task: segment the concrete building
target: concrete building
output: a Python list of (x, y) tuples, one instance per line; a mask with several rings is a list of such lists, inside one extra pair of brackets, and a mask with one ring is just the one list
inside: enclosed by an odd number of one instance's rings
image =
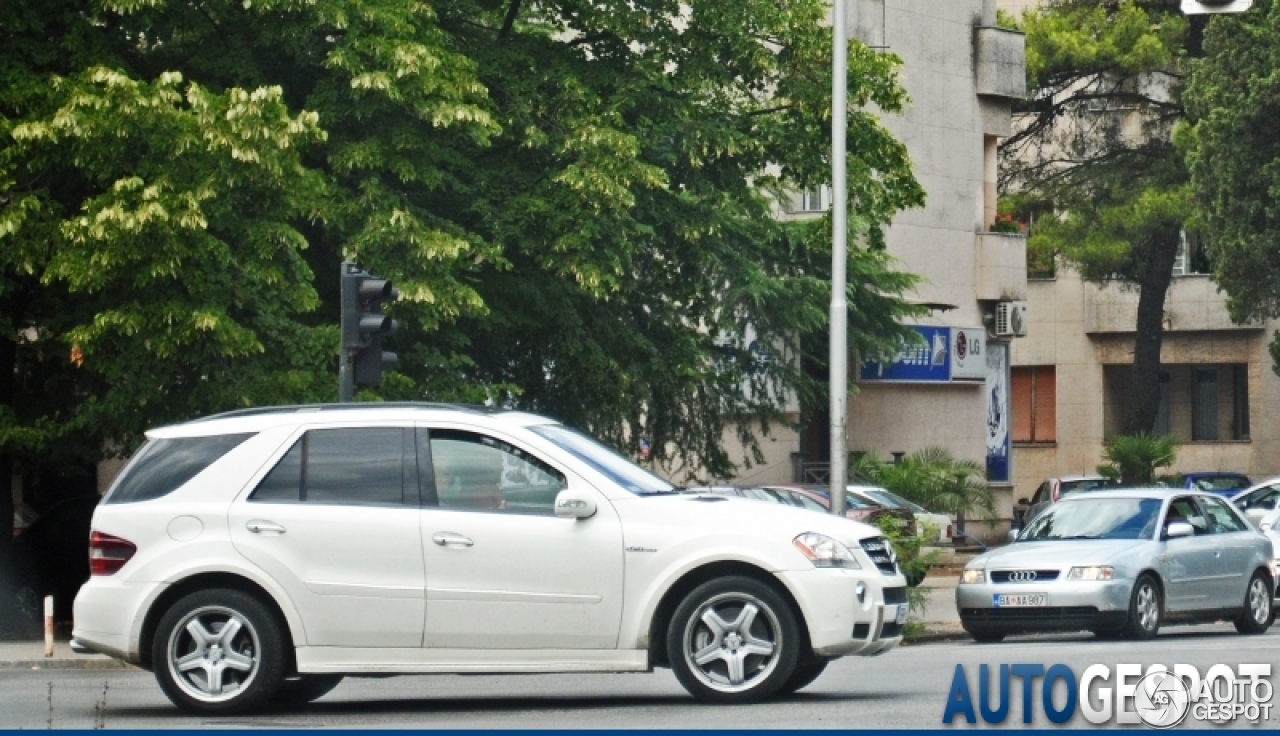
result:
[[(1012, 354), (1013, 456), (1016, 497), (1030, 496), (1045, 478), (1093, 472), (1102, 461), (1105, 441), (1119, 434), (1128, 397), (1134, 345), (1138, 291), (1133, 287), (1088, 283), (1059, 263), (1054, 276), (1034, 275), (1028, 284), (1028, 337), (1014, 342)], [(1207, 274), (1208, 266), (1195, 236), (1184, 237), (1165, 304), (1160, 386), (1161, 404), (1155, 431), (1174, 435), (1178, 441), (1178, 459), (1171, 471), (1226, 470), (1245, 472), (1256, 480), (1280, 474), (1280, 424), (1261, 408), (1280, 400), (1280, 379), (1273, 370), (1268, 344), (1280, 322), (1233, 324), (1227, 313), (1225, 299)], [(1105, 115), (1127, 135), (1140, 134), (1139, 109), (1101, 109), (1084, 114)], [(1036, 0), (1000, 0), (1000, 8), (1015, 15), (1043, 3)], [(1097, 121), (1086, 120), (1084, 128), (1095, 129)]]
[[(850, 364), (858, 389), (850, 399), (848, 448), (853, 452), (873, 452), (883, 457), (940, 445), (958, 458), (988, 463), (1001, 517), (1008, 518), (1012, 501), (1008, 438), (1008, 351), (1012, 334), (996, 334), (996, 312), (1027, 297), (1025, 237), (989, 232), (996, 215), (997, 142), (1011, 133), (1011, 103), (1025, 94), (1023, 35), (996, 26), (996, 0), (849, 0), (849, 36), (902, 58), (900, 79), (911, 99), (901, 116), (883, 116), (883, 123), (906, 145), (927, 198), (925, 207), (900, 213), (887, 232), (887, 247), (903, 269), (925, 278), (911, 298), (932, 308), (916, 327), (930, 348), (910, 351), (888, 366)], [(780, 432), (765, 440), (766, 463), (743, 471), (736, 482), (824, 480), (829, 458), (828, 420), (822, 413), (801, 433)], [(801, 195), (784, 216), (801, 217), (830, 207), (822, 191)]]

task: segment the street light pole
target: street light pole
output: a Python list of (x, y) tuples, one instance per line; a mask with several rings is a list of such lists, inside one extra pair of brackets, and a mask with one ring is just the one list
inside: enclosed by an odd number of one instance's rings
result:
[(847, 53), (846, 0), (832, 0), (833, 8), (832, 151), (832, 214), (833, 240), (830, 317), (829, 391), (830, 395), (830, 462), (829, 473), (831, 513), (843, 517), (846, 507), (847, 449), (847, 300), (846, 296), (847, 228), (846, 136), (847, 124)]

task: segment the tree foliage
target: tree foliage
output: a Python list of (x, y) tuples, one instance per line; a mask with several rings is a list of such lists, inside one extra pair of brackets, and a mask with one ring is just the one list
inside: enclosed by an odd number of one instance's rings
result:
[[(484, 401), (551, 413), (621, 444), (645, 436), (659, 457), (726, 475), (735, 463), (720, 446), (727, 421), (746, 439), (781, 415), (782, 396), (814, 388), (796, 368), (799, 336), (825, 328), (829, 221), (782, 223), (774, 216), (785, 192), (827, 180), (830, 44), (821, 0), (531, 2), (483, 0), (35, 0), (0, 5), (0, 416), (0, 461), (49, 466), (130, 449), (144, 427), (215, 411), (269, 403), (332, 400), (336, 394), (337, 263), (346, 257), (397, 282), (400, 370), (362, 397)], [(906, 153), (868, 110), (894, 112), (906, 99), (894, 76), (898, 60), (855, 43), (850, 47), (850, 187), (853, 213), (873, 246), (894, 212), (923, 201)], [(867, 355), (891, 348), (903, 334), (896, 323), (908, 309), (896, 296), (913, 282), (874, 247), (850, 254), (851, 345)]]
[(1106, 443), (1104, 456), (1107, 463), (1097, 467), (1097, 471), (1103, 476), (1127, 485), (1152, 485), (1156, 480), (1157, 469), (1171, 466), (1176, 460), (1176, 438), (1171, 435), (1156, 435), (1152, 433), (1144, 432), (1116, 437)]
[(985, 468), (977, 462), (957, 459), (942, 447), (927, 447), (904, 456), (901, 462), (892, 462), (867, 454), (852, 459), (850, 470), (852, 476), (883, 487), (928, 509), (953, 515), (993, 519), (995, 514), (994, 497), (985, 480)]
[[(1240, 322), (1280, 317), (1280, 198), (1280, 139), (1276, 126), (1280, 111), (1280, 6), (1270, 0), (1260, 0), (1248, 13), (1214, 20), (1205, 32), (1205, 57), (1192, 66), (1185, 97), (1193, 125), (1187, 137), (1189, 165), (1200, 224), (1209, 245), (1216, 283), (1228, 294), (1231, 317)], [(1272, 339), (1271, 351), (1275, 365), (1280, 367), (1280, 339)]]
[(1157, 414), (1159, 357), (1163, 334), (1163, 306), (1189, 205), (1186, 167), (1173, 133), (1184, 116), (1181, 94), (1188, 55), (1198, 53), (1199, 36), (1173, 0), (1055, 0), (1015, 21), (1026, 32), (1028, 99), (1019, 109), (1017, 132), (1002, 144), (1001, 191), (1017, 195), (1023, 208), (1040, 211), (1029, 244), (1029, 260), (1041, 263), (1057, 258), (1076, 269), (1086, 279), (1098, 282), (1116, 281), (1140, 291), (1135, 337), (1132, 391), (1124, 423), (1130, 433), (1152, 429)]

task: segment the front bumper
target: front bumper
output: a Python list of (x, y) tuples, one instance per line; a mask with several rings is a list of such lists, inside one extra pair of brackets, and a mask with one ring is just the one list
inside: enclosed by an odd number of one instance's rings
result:
[[(815, 654), (822, 657), (856, 656), (872, 656), (884, 653), (901, 643), (907, 612), (906, 583), (902, 575), (886, 576), (875, 571), (816, 568), (804, 571), (784, 571), (777, 574), (796, 598), (804, 615), (812, 648)], [(858, 582), (866, 586), (863, 601), (859, 601), (857, 595)]]
[[(1017, 633), (1095, 629), (1117, 629), (1127, 622), (1133, 580), (1091, 581), (1056, 581), (1042, 583), (962, 584), (957, 587), (956, 602), (963, 627), (971, 633)], [(997, 595), (1042, 593), (1047, 596), (1046, 605), (1033, 607), (999, 607), (994, 604)]]

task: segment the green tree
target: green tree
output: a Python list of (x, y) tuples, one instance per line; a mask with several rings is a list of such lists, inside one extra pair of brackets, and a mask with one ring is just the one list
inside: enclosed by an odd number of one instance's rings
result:
[(1174, 130), (1184, 117), (1181, 96), (1187, 58), (1198, 53), (1200, 30), (1181, 15), (1176, 0), (1055, 0), (1012, 21), (1026, 33), (1028, 97), (1019, 109), (1019, 129), (1002, 143), (1001, 191), (1019, 194), (1025, 204), (1044, 210), (1029, 240), (1029, 259), (1040, 262), (1057, 257), (1072, 266), (1088, 281), (1117, 282), (1139, 290), (1129, 401), (1123, 421), (1126, 433), (1152, 430), (1159, 403), (1158, 379), (1163, 331), (1163, 307), (1190, 201), (1183, 155), (1174, 144)]
[(985, 481), (985, 468), (977, 462), (957, 459), (942, 447), (927, 447), (904, 456), (901, 462), (892, 462), (867, 454), (851, 459), (850, 476), (881, 486), (930, 510), (947, 513), (957, 517), (993, 519), (995, 515), (994, 498)]
[[(1280, 84), (1275, 71), (1280, 68), (1280, 6), (1270, 0), (1261, 0), (1247, 13), (1214, 19), (1205, 33), (1205, 57), (1191, 68), (1185, 98), (1193, 125), (1187, 137), (1188, 159), (1199, 218), (1212, 258), (1215, 281), (1227, 293), (1231, 317), (1240, 322), (1280, 317), (1280, 208), (1275, 192), (1280, 191), (1280, 140), (1275, 123), (1280, 117)], [(1270, 342), (1274, 370), (1280, 370), (1280, 336)]]
[[(614, 440), (647, 437), (659, 458), (726, 473), (735, 462), (720, 447), (727, 422), (748, 440), (779, 415), (782, 396), (815, 388), (795, 368), (798, 337), (822, 330), (826, 320), (829, 222), (781, 223), (774, 214), (786, 191), (823, 183), (828, 171), (830, 48), (821, 0), (525, 3), (488, 0), (202, 0), (34, 0), (0, 4), (0, 548), (8, 547), (10, 469), (33, 472), (132, 448), (146, 426), (256, 404), (333, 399), (336, 394), (337, 265), (345, 256), (398, 282), (401, 370), (364, 397), (485, 401), (548, 412)], [(850, 187), (854, 212), (873, 247), (894, 212), (923, 201), (906, 153), (868, 110), (897, 111), (905, 98), (894, 77), (897, 60), (854, 43), (850, 50)], [(913, 282), (874, 247), (850, 254), (851, 345), (865, 354), (893, 348), (907, 307), (896, 297)]]

